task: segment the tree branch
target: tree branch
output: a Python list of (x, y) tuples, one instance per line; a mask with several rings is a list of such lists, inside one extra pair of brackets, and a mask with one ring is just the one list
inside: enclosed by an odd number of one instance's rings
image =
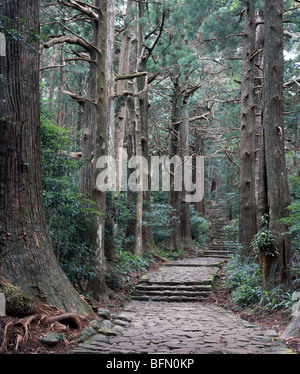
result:
[(42, 71), (47, 69), (62, 68), (66, 66), (64, 65), (53, 65), (49, 66), (40, 68), (40, 71)]
[(121, 80), (132, 79), (139, 77), (144, 76), (150, 73), (146, 72), (134, 72), (136, 73), (125, 75), (118, 75), (115, 77), (115, 81)]
[[(77, 41), (76, 43), (70, 42), (68, 43), (71, 44), (77, 44), (82, 46), (89, 51), (94, 50), (96, 50), (99, 54), (100, 52), (94, 45), (90, 43), (75, 32), (58, 20), (51, 14), (44, 9), (43, 11), (49, 16), (55, 20), (62, 28), (66, 30), (72, 34), (76, 37)], [(47, 43), (46, 43), (45, 48), (50, 48), (46, 46), (49, 44), (48, 43), (51, 43), (51, 41)], [(64, 42), (59, 42), (59, 43), (63, 43)], [(67, 38), (69, 37), (67, 36), (66, 36)], [(67, 43), (69, 42), (67, 41), (66, 41)], [(59, 44), (58, 43), (54, 43), (57, 44)]]
[(68, 44), (75, 44), (80, 46), (84, 48), (88, 51), (92, 50), (90, 44), (85, 41), (81, 38), (68, 36), (61, 36), (59, 37), (53, 38), (53, 39), (44, 44), (44, 48), (48, 49), (57, 44), (67, 43)]
[(159, 27), (159, 31), (157, 36), (151, 47), (144, 46), (147, 48), (148, 52), (147, 60), (149, 59), (153, 51), (161, 36), (163, 31), (165, 20), (166, 15), (163, 11), (161, 23)]
[(63, 5), (64, 6), (70, 7), (80, 11), (81, 12), (85, 14), (92, 19), (97, 20), (99, 19), (98, 14), (94, 12), (91, 8), (98, 9), (88, 4), (80, 1), (70, 0), (66, 1), (60, 0), (58, 0), (58, 3)]
[(98, 104), (94, 101), (87, 98), (85, 98), (73, 92), (67, 91), (63, 91), (63, 94), (65, 94), (71, 97), (71, 99), (78, 102), (79, 103), (89, 102), (95, 105), (97, 105)]

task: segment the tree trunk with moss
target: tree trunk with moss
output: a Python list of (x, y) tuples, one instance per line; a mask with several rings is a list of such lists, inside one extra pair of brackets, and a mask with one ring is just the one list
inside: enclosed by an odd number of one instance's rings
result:
[(40, 123), (39, 69), (39, 1), (25, 0), (21, 2), (5, 0), (0, 8), (0, 14), (5, 21), (5, 30), (12, 30), (7, 36), (6, 56), (0, 58), (0, 78), (1, 82), (0, 101), (0, 251), (0, 276), (10, 283), (23, 289), (27, 294), (35, 299), (45, 303), (52, 304), (66, 311), (75, 311), (81, 313), (92, 313), (91, 309), (79, 296), (57, 263), (50, 240), (43, 208), (41, 174)]
[(289, 213), (287, 208), (290, 203), (289, 189), (285, 162), (284, 143), (283, 75), (283, 7), (282, 0), (269, 0), (265, 2), (265, 32), (264, 65), (264, 78), (263, 95), (264, 103), (263, 116), (264, 150), (267, 192), (266, 197), (268, 199), (265, 205), (267, 207), (270, 218), (269, 227), (269, 234), (273, 235), (275, 239), (273, 246), (268, 251), (271, 255), (261, 251), (260, 256), (260, 262), (263, 278), (263, 285), (265, 290), (270, 290), (280, 284), (289, 283), (291, 278), (290, 273), (291, 243), (290, 235), (286, 234), (288, 230), (287, 226), (278, 220), (287, 217)]

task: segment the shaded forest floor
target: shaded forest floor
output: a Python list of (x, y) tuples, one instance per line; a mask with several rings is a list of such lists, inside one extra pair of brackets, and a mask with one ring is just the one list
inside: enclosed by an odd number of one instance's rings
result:
[[(82, 320), (80, 328), (67, 324), (66, 330), (62, 332), (57, 331), (55, 325), (43, 324), (43, 316), (47, 315), (50, 317), (58, 314), (58, 309), (41, 305), (36, 314), (36, 320), (31, 323), (29, 327), (29, 337), (27, 342), (21, 342), (16, 349), (16, 343), (23, 327), (19, 324), (10, 326), (6, 339), (7, 345), (0, 350), (0, 354), (69, 354), (72, 349), (78, 345), (78, 338), (83, 328), (89, 324), (90, 320)], [(201, 303), (210, 304), (215, 304), (225, 309), (230, 310), (242, 318), (250, 322), (276, 331), (279, 337), (289, 323), (289, 318), (284, 314), (280, 312), (272, 314), (268, 312), (257, 309), (259, 308), (234, 310), (232, 301), (229, 290), (224, 287), (224, 270), (221, 269), (219, 274), (214, 293), (207, 298)], [(111, 291), (109, 304), (93, 303), (91, 305), (96, 312), (98, 308), (104, 308), (109, 309), (112, 314), (118, 314), (128, 302), (130, 298), (130, 291), (136, 285), (143, 274), (161, 267), (168, 260), (161, 258), (157, 258), (147, 271), (140, 273), (132, 274), (131, 281), (118, 290)], [(48, 347), (39, 339), (50, 331), (54, 331), (62, 337), (58, 344), (53, 347)], [(9, 323), (18, 322), (18, 317), (0, 317), (0, 347), (3, 343), (5, 326)], [(294, 339), (285, 340), (285, 344), (296, 353), (300, 354), (300, 336)]]

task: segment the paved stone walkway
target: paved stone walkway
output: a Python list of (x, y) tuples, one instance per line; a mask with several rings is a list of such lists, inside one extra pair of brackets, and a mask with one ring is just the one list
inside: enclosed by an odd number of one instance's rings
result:
[[(111, 321), (107, 321), (107, 328), (102, 329), (88, 340), (74, 349), (73, 353), (138, 354), (206, 354), (251, 353), (255, 354), (276, 353), (293, 353), (282, 342), (278, 337), (275, 331), (256, 326), (241, 319), (232, 313), (214, 305), (204, 305), (201, 300), (198, 287), (209, 286), (208, 292), (212, 292), (214, 279), (222, 259), (203, 257), (188, 259), (170, 264), (143, 277), (139, 286), (137, 300), (132, 300), (118, 316), (113, 316)], [(189, 287), (196, 287), (193, 293)], [(174, 303), (174, 298), (179, 301)]]

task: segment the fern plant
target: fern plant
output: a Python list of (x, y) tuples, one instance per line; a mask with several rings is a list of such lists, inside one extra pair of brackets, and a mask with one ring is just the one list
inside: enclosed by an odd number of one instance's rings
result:
[(257, 256), (260, 250), (261, 251), (267, 256), (268, 255), (274, 256), (279, 253), (275, 245), (276, 241), (274, 235), (269, 233), (269, 223), (270, 217), (268, 214), (264, 214), (264, 215), (261, 220), (261, 229), (255, 234), (251, 243), (253, 249)]

